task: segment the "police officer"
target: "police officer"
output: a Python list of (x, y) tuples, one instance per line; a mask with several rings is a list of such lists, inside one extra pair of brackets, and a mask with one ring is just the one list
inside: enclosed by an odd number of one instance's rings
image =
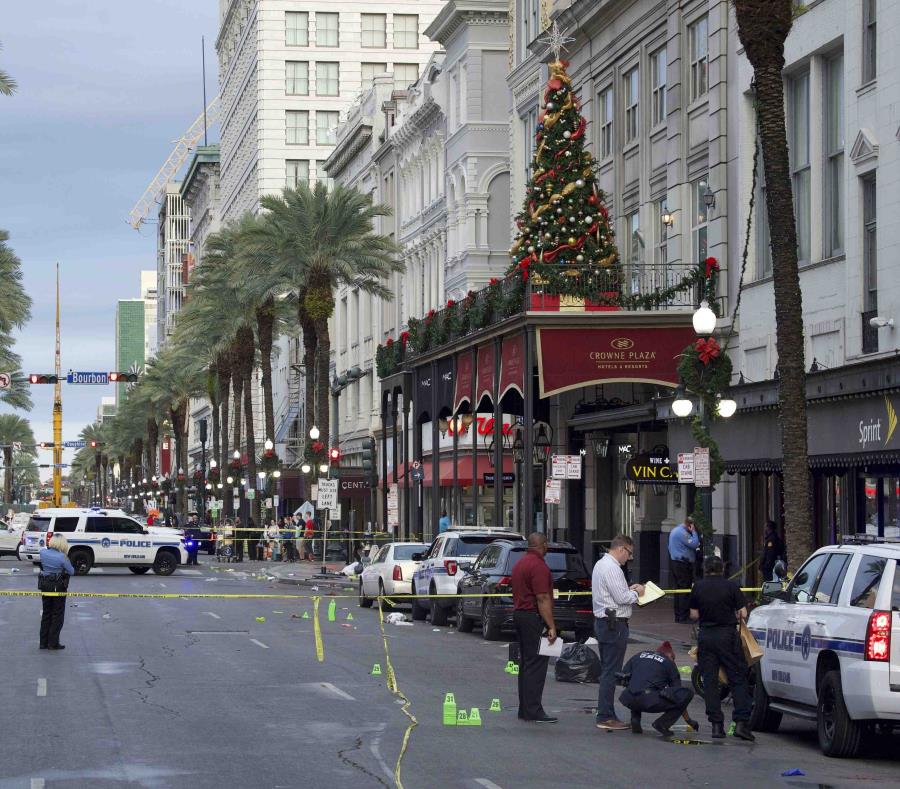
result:
[(723, 577), (724, 566), (720, 557), (712, 556), (704, 560), (704, 578), (695, 583), (690, 594), (689, 603), (691, 619), (699, 620), (698, 649), (698, 665), (702, 674), (707, 716), (711, 724), (713, 738), (725, 738), (718, 674), (720, 667), (725, 671), (734, 701), (733, 718), (735, 725), (734, 736), (749, 741), (755, 740), (749, 724), (752, 708), (748, 684), (748, 669), (740, 643), (738, 623), (747, 617), (746, 600), (738, 584)]
[(198, 565), (198, 554), (200, 546), (201, 532), (199, 522), (196, 515), (191, 515), (185, 531), (185, 537), (188, 542), (187, 552), (188, 556), (187, 565)]
[[(628, 677), (627, 685), (620, 697), (620, 702), (631, 711), (631, 731), (636, 734), (642, 734), (641, 712), (663, 713), (651, 726), (663, 736), (672, 736), (671, 725), (684, 713), (694, 696), (693, 691), (683, 687), (670, 641), (664, 641), (656, 651), (651, 650), (643, 651), (632, 656), (625, 666), (622, 673)], [(699, 723), (690, 719), (686, 720), (694, 730), (699, 729)]]

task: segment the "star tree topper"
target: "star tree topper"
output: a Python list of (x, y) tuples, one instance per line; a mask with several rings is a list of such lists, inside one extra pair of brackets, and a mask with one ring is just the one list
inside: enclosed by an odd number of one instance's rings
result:
[(539, 42), (547, 44), (554, 55), (554, 60), (559, 61), (561, 52), (566, 48), (566, 44), (570, 43), (576, 40), (575, 38), (566, 36), (561, 31), (555, 19), (547, 34), (539, 38)]

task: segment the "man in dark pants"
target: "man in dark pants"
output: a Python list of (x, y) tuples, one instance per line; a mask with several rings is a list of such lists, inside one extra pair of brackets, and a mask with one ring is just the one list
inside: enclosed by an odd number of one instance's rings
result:
[[(694, 581), (694, 566), (699, 545), (699, 540), (692, 518), (688, 515), (682, 524), (675, 526), (670, 533), (668, 540), (668, 547), (671, 577), (676, 589), (691, 589)], [(673, 595), (674, 614), (676, 623), (690, 623), (687, 593)]]
[(735, 725), (734, 736), (749, 741), (755, 740), (749, 724), (752, 707), (748, 683), (748, 668), (743, 654), (738, 631), (738, 622), (747, 619), (746, 598), (737, 583), (723, 577), (723, 562), (719, 557), (713, 556), (704, 560), (704, 577), (694, 585), (689, 600), (691, 619), (699, 619), (698, 652), (698, 664), (703, 678), (707, 717), (712, 725), (712, 738), (724, 738), (725, 734), (718, 675), (720, 666), (725, 671), (734, 701), (733, 718)]
[(615, 731), (629, 729), (628, 725), (619, 720), (615, 715), (614, 702), (616, 674), (622, 670), (629, 632), (628, 622), (633, 606), (644, 591), (644, 587), (639, 584), (628, 585), (623, 568), (634, 552), (633, 539), (620, 533), (612, 541), (608, 550), (594, 566), (592, 574), (592, 602), (595, 630), (601, 663), (596, 721), (597, 728)]
[(514, 567), (511, 578), (514, 606), (514, 622), (519, 642), (519, 665), (518, 686), (519, 706), (518, 715), (520, 719), (544, 723), (556, 723), (558, 718), (547, 715), (542, 706), (542, 694), (545, 683), (549, 658), (538, 654), (543, 627), (547, 627), (548, 639), (551, 644), (557, 639), (552, 607), (553, 580), (551, 572), (544, 559), (547, 549), (547, 542), (544, 534), (535, 532), (529, 535), (527, 552)]
[[(641, 712), (663, 713), (651, 726), (663, 736), (672, 736), (670, 727), (684, 713), (694, 696), (693, 691), (683, 687), (670, 641), (666, 641), (655, 651), (649, 650), (635, 654), (625, 665), (623, 673), (629, 676), (627, 687), (620, 696), (620, 702), (631, 710), (631, 729), (634, 734), (642, 734)], [(700, 727), (695, 720), (688, 723), (696, 730)]]

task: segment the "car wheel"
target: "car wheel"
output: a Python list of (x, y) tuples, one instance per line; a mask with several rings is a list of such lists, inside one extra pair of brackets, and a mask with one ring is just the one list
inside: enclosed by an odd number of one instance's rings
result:
[(79, 550), (74, 552), (70, 553), (69, 558), (75, 571), (75, 575), (82, 576), (88, 574), (93, 564), (93, 556), (87, 551), (83, 550)]
[[(432, 598), (430, 610), (431, 614), (431, 622), (433, 626), (445, 626), (448, 624), (449, 614), (448, 609), (444, 608), (437, 599)], [(432, 588), (430, 594), (436, 594), (436, 590)]]
[(819, 688), (817, 708), (817, 732), (821, 751), (825, 756), (845, 758), (856, 756), (860, 746), (862, 727), (861, 723), (850, 718), (843, 697), (840, 670), (833, 670), (826, 673)]
[(463, 613), (463, 600), (462, 598), (458, 600), (456, 608), (456, 625), (459, 632), (467, 633), (472, 632), (474, 624), (474, 620)]
[(142, 575), (146, 573), (150, 570), (150, 566), (129, 566), (130, 571), (135, 574)]
[(753, 702), (753, 708), (749, 722), (753, 730), (765, 732), (777, 732), (782, 719), (782, 713), (771, 709), (769, 696), (765, 689), (762, 676), (761, 664), (757, 663), (749, 672), (751, 698)]
[(364, 595), (362, 578), (359, 583), (359, 596), (358, 603), (359, 607), (364, 608), (370, 608), (372, 605), (372, 600)]
[[(703, 677), (699, 665), (695, 665), (691, 673), (691, 679), (695, 694), (702, 698), (705, 696)], [(725, 683), (720, 681), (720, 698), (723, 702), (730, 694), (730, 687)]]
[(501, 636), (501, 628), (499, 623), (494, 620), (491, 614), (492, 606), (486, 600), (482, 607), (481, 623), (483, 639), (491, 641), (499, 640)]
[(152, 567), (154, 573), (158, 575), (167, 576), (172, 574), (175, 570), (177, 566), (177, 562), (174, 556), (167, 551), (160, 551), (157, 555), (156, 559)]
[[(422, 607), (417, 598), (413, 598), (411, 604), (411, 616), (414, 621), (425, 621), (428, 611), (423, 607)], [(417, 594), (417, 590), (413, 586), (413, 594)]]

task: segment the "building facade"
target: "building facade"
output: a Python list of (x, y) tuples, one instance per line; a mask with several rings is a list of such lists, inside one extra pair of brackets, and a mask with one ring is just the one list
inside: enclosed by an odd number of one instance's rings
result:
[(145, 361), (153, 358), (157, 351), (157, 315), (158, 309), (157, 272), (153, 270), (141, 270), (140, 275), (140, 297), (144, 302), (144, 317), (145, 321), (144, 336), (144, 357)]
[(160, 206), (158, 218), (157, 254), (157, 348), (163, 347), (174, 328), (175, 318), (183, 303), (185, 284), (184, 276), (189, 250), (190, 224), (190, 213), (181, 195), (179, 182), (169, 182)]
[[(141, 299), (121, 299), (117, 301), (115, 334), (116, 350), (116, 371), (141, 373), (146, 360), (145, 353), (145, 331), (146, 327), (145, 302)], [(117, 407), (124, 402), (128, 385), (122, 381), (116, 385), (115, 403)]]

